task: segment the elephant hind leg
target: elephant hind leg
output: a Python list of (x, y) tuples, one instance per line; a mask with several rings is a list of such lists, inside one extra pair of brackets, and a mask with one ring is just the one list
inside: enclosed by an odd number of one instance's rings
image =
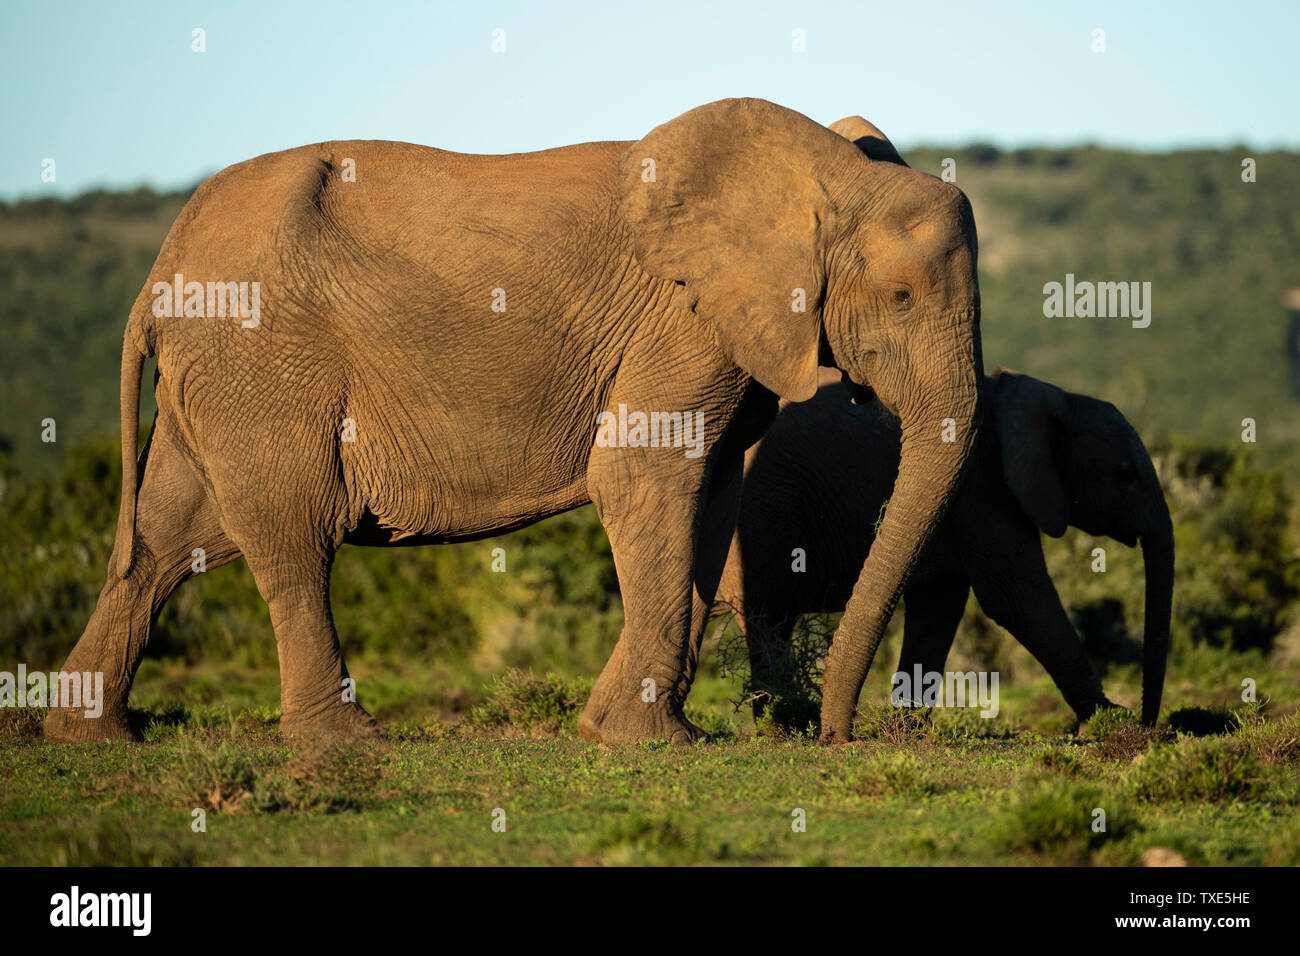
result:
[(1022, 573), (1014, 590), (1004, 581), (989, 582), (977, 580), (975, 586), (976, 596), (986, 614), (1015, 637), (1046, 670), (1079, 720), (1087, 720), (1098, 708), (1113, 706), (1104, 694), (1100, 679), (1042, 563), (1041, 553), (1035, 557), (1038, 573)]
[[(211, 463), (212, 480), (229, 534), (242, 553), (269, 612), (277, 647), (281, 684), (281, 733), (354, 739), (383, 735), (379, 724), (360, 707), (344, 661), (331, 610), (328, 587), (335, 553), (342, 541), (349, 512), (340, 456), (339, 409), (329, 404), (330, 395), (305, 403), (283, 383), (262, 394), (256, 421), (223, 417), (211, 406), (195, 430), (204, 460)], [(359, 444), (368, 440), (367, 424), (361, 423)], [(261, 426), (260, 421), (274, 422), (274, 432)]]
[(85, 706), (52, 706), (69, 702), (54, 700), (44, 726), (48, 739), (83, 742), (136, 738), (126, 716), (129, 692), (159, 611), (178, 585), (196, 573), (227, 563), (240, 553), (222, 528), (218, 507), (180, 448), (173, 420), (160, 415), (141, 460), (142, 478), (137, 500), (133, 566), (125, 579), (118, 574), (116, 554), (110, 559), (107, 577), (89, 622), (62, 669), (63, 674), (102, 675), (102, 697), (98, 715), (90, 716)]
[(330, 608), (329, 583), (334, 548), (322, 543), (322, 537), (303, 528), (271, 540), (267, 536), (244, 544), (245, 557), (259, 590), (268, 606), (278, 648), (281, 678), (281, 734), (352, 739), (383, 736), (382, 728), (356, 701), (355, 687), (346, 667)]

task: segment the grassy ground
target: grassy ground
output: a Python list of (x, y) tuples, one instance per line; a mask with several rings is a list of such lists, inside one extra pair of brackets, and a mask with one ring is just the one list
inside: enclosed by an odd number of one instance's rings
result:
[[(1287, 673), (1286, 692), (1266, 706), (1226, 706), (1205, 692), (1208, 662), (1193, 658), (1200, 698), (1175, 666), (1162, 726), (1152, 732), (1111, 714), (1069, 733), (1067, 712), (1045, 678), (1030, 673), (1002, 688), (1002, 713), (986, 721), (972, 711), (936, 709), (929, 717), (864, 703), (855, 745), (822, 749), (803, 739), (754, 737), (752, 723), (733, 707), (734, 685), (708, 667), (692, 695), (693, 718), (719, 735), (715, 742), (677, 750), (662, 745), (590, 746), (571, 734), (587, 685), (515, 671), (486, 687), (460, 688), (450, 675), (361, 661), (354, 665), (364, 703), (388, 724), (390, 739), (359, 746), (285, 745), (277, 739), (274, 671), (145, 663), (132, 699), (147, 742), (96, 747), (48, 744), (38, 737), (40, 710), (0, 710), (0, 864), (18, 864), (906, 864), (1030, 863), (1128, 865), (1163, 859), (1197, 864), (1300, 865), (1300, 715), (1295, 712), (1295, 674)], [(1135, 695), (1138, 674), (1122, 669), (1106, 676), (1111, 697), (1128, 703)], [(1253, 668), (1251, 660), (1218, 662), (1225, 676)], [(884, 700), (882, 677), (874, 676), (864, 700)], [(195, 810), (204, 810), (206, 831), (195, 833)]]

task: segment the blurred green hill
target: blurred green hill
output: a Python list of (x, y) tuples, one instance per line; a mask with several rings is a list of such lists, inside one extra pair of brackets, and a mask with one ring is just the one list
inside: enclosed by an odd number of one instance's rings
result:
[[(4, 328), (5, 344), (0, 353), (0, 452), (7, 450), (19, 474), (53, 475), (70, 447), (105, 432), (119, 431), (118, 381), (122, 338), (127, 312), (142, 287), (167, 232), (190, 193), (160, 194), (144, 187), (131, 192), (90, 192), (69, 201), (46, 199), (0, 205), (0, 328)], [(150, 373), (142, 389), (142, 418), (151, 420), (154, 412)], [(55, 419), (57, 441), (43, 444), (41, 421)]]

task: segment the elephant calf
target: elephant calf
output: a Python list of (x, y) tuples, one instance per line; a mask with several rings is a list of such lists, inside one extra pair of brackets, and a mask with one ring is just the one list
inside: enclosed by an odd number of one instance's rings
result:
[[(1001, 368), (985, 380), (986, 420), (976, 440), (967, 476), (915, 569), (905, 591), (905, 625), (899, 672), (942, 672), (971, 588), (985, 613), (1013, 634), (1043, 665), (1081, 721), (1110, 702), (1047, 572), (1038, 531), (1059, 537), (1068, 525), (1144, 548), (1146, 594), (1142, 717), (1149, 724), (1158, 716), (1169, 636), (1174, 558), (1171, 520), (1153, 464), (1136, 431), (1113, 405)], [(869, 550), (878, 516), (891, 493), (899, 457), (899, 425), (876, 403), (850, 405), (850, 386), (826, 379), (815, 398), (802, 404), (785, 404), (765, 438), (747, 452), (740, 516), (712, 615), (734, 610), (746, 634), (755, 684), (762, 688), (778, 656), (788, 650), (791, 628), (801, 613), (842, 611)]]

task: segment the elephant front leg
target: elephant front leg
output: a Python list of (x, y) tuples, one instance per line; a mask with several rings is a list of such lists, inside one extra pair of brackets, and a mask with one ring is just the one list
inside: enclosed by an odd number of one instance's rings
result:
[[(694, 674), (703, 627), (693, 627), (693, 605), (703, 608), (711, 601), (732, 529), (725, 516), (734, 520), (734, 503), (717, 501), (708, 509), (702, 458), (689, 471), (676, 461), (671, 474), (653, 473), (619, 457), (633, 449), (599, 449), (593, 460), (592, 493), (610, 541), (623, 598), (625, 623), (617, 645), (599, 677), (577, 726), (584, 739), (609, 743), (663, 740), (685, 745), (706, 735), (684, 717), (683, 707)], [(648, 449), (663, 456), (683, 453), (677, 449)]]

